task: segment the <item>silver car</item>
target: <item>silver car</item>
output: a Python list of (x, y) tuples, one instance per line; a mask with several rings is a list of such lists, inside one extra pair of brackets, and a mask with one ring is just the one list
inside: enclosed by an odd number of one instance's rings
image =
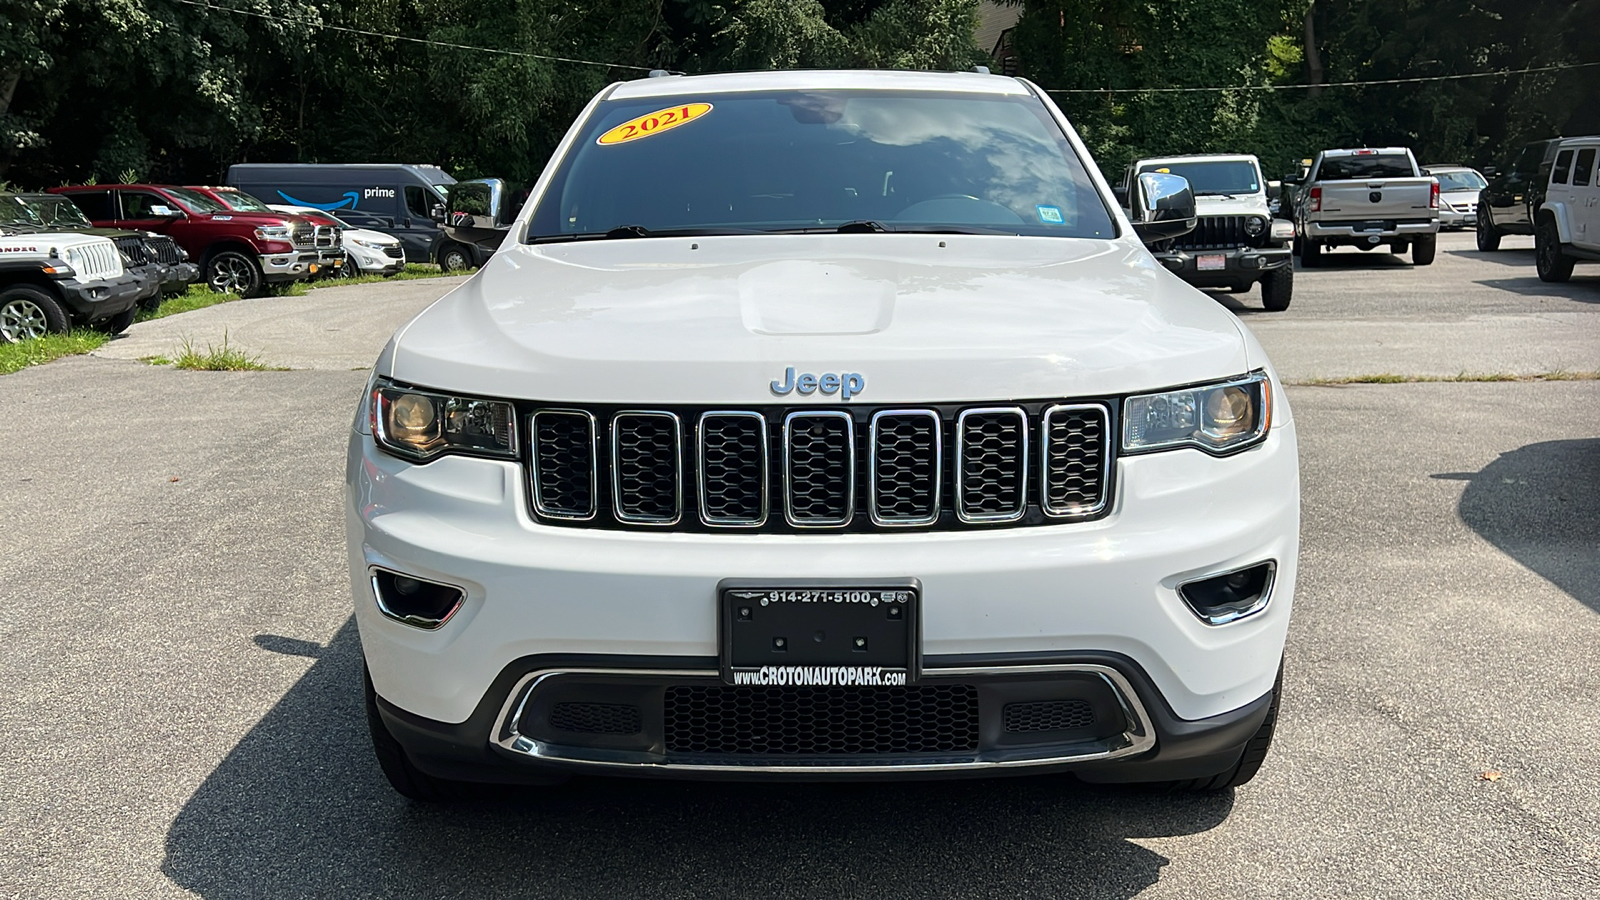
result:
[(1463, 166), (1442, 165), (1425, 167), (1427, 171), (1439, 181), (1440, 187), (1439, 217), (1441, 229), (1463, 229), (1476, 227), (1479, 192), (1488, 185), (1485, 177), (1475, 169)]

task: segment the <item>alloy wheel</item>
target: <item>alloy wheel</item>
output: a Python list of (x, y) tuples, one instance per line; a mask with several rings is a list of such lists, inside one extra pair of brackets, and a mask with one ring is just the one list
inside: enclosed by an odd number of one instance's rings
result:
[(220, 293), (239, 292), (247, 289), (253, 283), (253, 273), (247, 260), (233, 255), (225, 255), (213, 261), (209, 283), (213, 290)]
[(13, 342), (40, 337), (48, 333), (48, 324), (44, 310), (33, 301), (25, 298), (15, 298), (0, 308), (0, 337), (9, 342)]

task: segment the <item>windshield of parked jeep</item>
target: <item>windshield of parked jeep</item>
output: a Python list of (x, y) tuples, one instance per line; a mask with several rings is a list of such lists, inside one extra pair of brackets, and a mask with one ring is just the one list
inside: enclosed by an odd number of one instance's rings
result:
[(1165, 163), (1143, 165), (1139, 173), (1157, 172), (1182, 176), (1188, 180), (1196, 196), (1254, 194), (1261, 190), (1259, 173), (1256, 165), (1248, 161), (1211, 161), (1200, 161)]
[(1480, 190), (1488, 185), (1486, 181), (1477, 171), (1454, 171), (1450, 172), (1433, 172), (1439, 183), (1442, 192)]
[(12, 195), (0, 195), (0, 224), (12, 225), (39, 226), (46, 224), (22, 198)]
[(225, 213), (229, 211), (228, 207), (207, 196), (191, 190), (173, 187), (164, 190), (178, 200), (192, 212), (205, 213)]
[(1403, 154), (1371, 154), (1324, 158), (1315, 180), (1355, 180), (1411, 177), (1417, 174), (1409, 157)]
[(725, 94), (607, 101), (600, 105), (555, 173), (534, 214), (527, 236), (531, 242), (604, 236), (630, 237), (664, 233), (780, 233), (846, 231), (943, 232), (1109, 238), (1116, 234), (1112, 219), (1083, 165), (1044, 106), (1031, 96), (862, 90)]
[(273, 212), (269, 206), (251, 195), (241, 191), (229, 190), (220, 190), (213, 193), (228, 207), (234, 211), (255, 212)]
[(73, 202), (64, 197), (52, 195), (19, 196), (14, 198), (20, 203), (44, 225), (50, 226), (92, 227), (92, 223)]

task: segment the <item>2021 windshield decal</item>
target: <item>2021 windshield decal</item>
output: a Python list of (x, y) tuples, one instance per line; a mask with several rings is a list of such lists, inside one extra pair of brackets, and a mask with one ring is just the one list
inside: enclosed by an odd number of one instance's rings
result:
[(691, 103), (662, 109), (635, 118), (611, 128), (598, 138), (597, 144), (610, 145), (625, 143), (651, 136), (675, 128), (708, 114), (714, 107), (708, 103)]

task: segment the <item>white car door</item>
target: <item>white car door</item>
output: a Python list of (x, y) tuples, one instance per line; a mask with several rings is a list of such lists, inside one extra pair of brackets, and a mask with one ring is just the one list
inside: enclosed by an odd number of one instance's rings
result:
[(1596, 171), (1597, 158), (1600, 154), (1600, 141), (1577, 146), (1570, 181), (1569, 210), (1572, 242), (1575, 247), (1594, 252), (1600, 252), (1600, 172)]

